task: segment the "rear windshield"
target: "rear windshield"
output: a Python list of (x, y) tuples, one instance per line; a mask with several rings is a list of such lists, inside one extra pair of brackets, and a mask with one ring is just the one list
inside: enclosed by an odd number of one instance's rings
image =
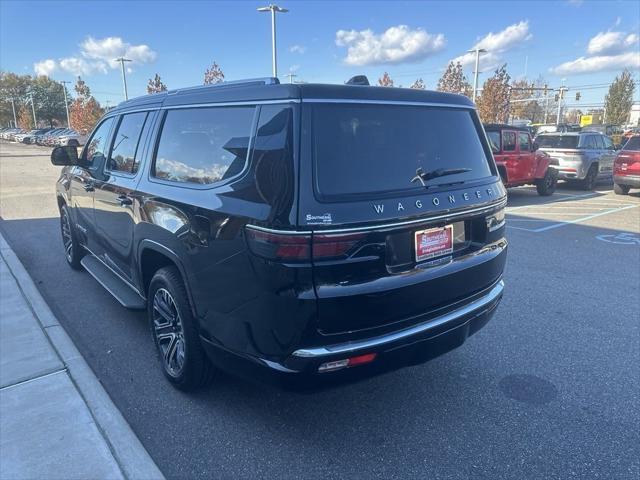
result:
[(629, 139), (626, 143), (623, 148), (623, 150), (628, 151), (640, 151), (640, 136), (634, 136)]
[(536, 142), (540, 148), (576, 149), (578, 145), (579, 136), (575, 135), (541, 135), (536, 138)]
[(396, 105), (338, 104), (317, 104), (313, 107), (313, 148), (316, 188), (323, 197), (351, 195), (375, 196), (382, 193), (424, 189), (416, 175), (419, 168), (425, 173), (438, 169), (469, 169), (464, 172), (443, 176), (426, 181), (427, 187), (456, 182), (464, 182), (489, 177), (492, 173), (470, 110), (464, 109)]

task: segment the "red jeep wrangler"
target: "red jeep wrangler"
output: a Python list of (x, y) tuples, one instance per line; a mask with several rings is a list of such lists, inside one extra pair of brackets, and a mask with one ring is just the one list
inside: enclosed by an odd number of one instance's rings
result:
[(534, 184), (539, 194), (544, 196), (553, 194), (557, 184), (558, 175), (556, 169), (549, 166), (558, 162), (543, 152), (539, 152), (527, 129), (508, 125), (492, 124), (484, 124), (485, 131), (493, 152), (496, 163), (503, 182), (506, 187), (512, 187), (530, 184)]

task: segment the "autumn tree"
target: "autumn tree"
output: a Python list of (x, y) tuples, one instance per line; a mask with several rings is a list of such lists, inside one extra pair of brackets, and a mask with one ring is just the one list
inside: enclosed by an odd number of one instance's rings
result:
[(461, 94), (471, 97), (472, 95), (472, 88), (465, 75), (464, 74), (462, 66), (460, 62), (454, 63), (450, 62), (446, 70), (438, 82), (437, 87), (437, 91)]
[(31, 107), (27, 104), (22, 104), (17, 111), (17, 115), (18, 127), (23, 129), (28, 130), (35, 128)]
[(103, 110), (98, 102), (91, 94), (90, 89), (79, 76), (74, 88), (76, 93), (76, 97), (70, 107), (70, 113), (71, 127), (80, 132), (84, 131), (88, 132), (92, 130), (103, 113)]
[(506, 70), (506, 63), (496, 70), (493, 76), (489, 78), (484, 82), (482, 92), (476, 103), (479, 115), (482, 121), (486, 123), (496, 123), (505, 122), (508, 113), (510, 88), (509, 85), (510, 77)]
[(156, 73), (154, 79), (149, 79), (147, 87), (147, 94), (152, 94), (167, 91), (167, 87), (162, 81), (160, 76)]
[(225, 76), (221, 69), (219, 65), (214, 61), (210, 68), (205, 71), (204, 78), (204, 85), (215, 84), (220, 83), (224, 81)]
[(394, 82), (393, 80), (388, 73), (389, 72), (384, 72), (383, 76), (382, 77), (378, 79), (378, 85), (384, 87), (392, 87), (394, 86)]
[(625, 69), (620, 76), (617, 76), (609, 88), (609, 90), (605, 97), (605, 109), (606, 115), (605, 122), (620, 125), (626, 123), (628, 119), (633, 101), (633, 95), (635, 87), (633, 79), (629, 70)]
[(418, 89), (425, 90), (426, 88), (425, 84), (422, 78), (418, 78), (410, 87), (412, 89)]

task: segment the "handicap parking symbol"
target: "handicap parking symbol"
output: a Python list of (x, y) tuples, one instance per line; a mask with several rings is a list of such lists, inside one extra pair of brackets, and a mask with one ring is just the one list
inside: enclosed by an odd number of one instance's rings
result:
[(640, 245), (640, 236), (632, 233), (623, 232), (616, 235), (600, 235), (596, 236), (597, 239), (605, 242), (624, 245)]

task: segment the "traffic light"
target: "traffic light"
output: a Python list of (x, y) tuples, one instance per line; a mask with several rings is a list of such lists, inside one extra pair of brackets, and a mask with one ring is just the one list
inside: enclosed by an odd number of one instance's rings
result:
[(581, 97), (581, 93), (579, 92), (577, 92), (575, 96), (575, 100), (578, 101), (579, 101)]

